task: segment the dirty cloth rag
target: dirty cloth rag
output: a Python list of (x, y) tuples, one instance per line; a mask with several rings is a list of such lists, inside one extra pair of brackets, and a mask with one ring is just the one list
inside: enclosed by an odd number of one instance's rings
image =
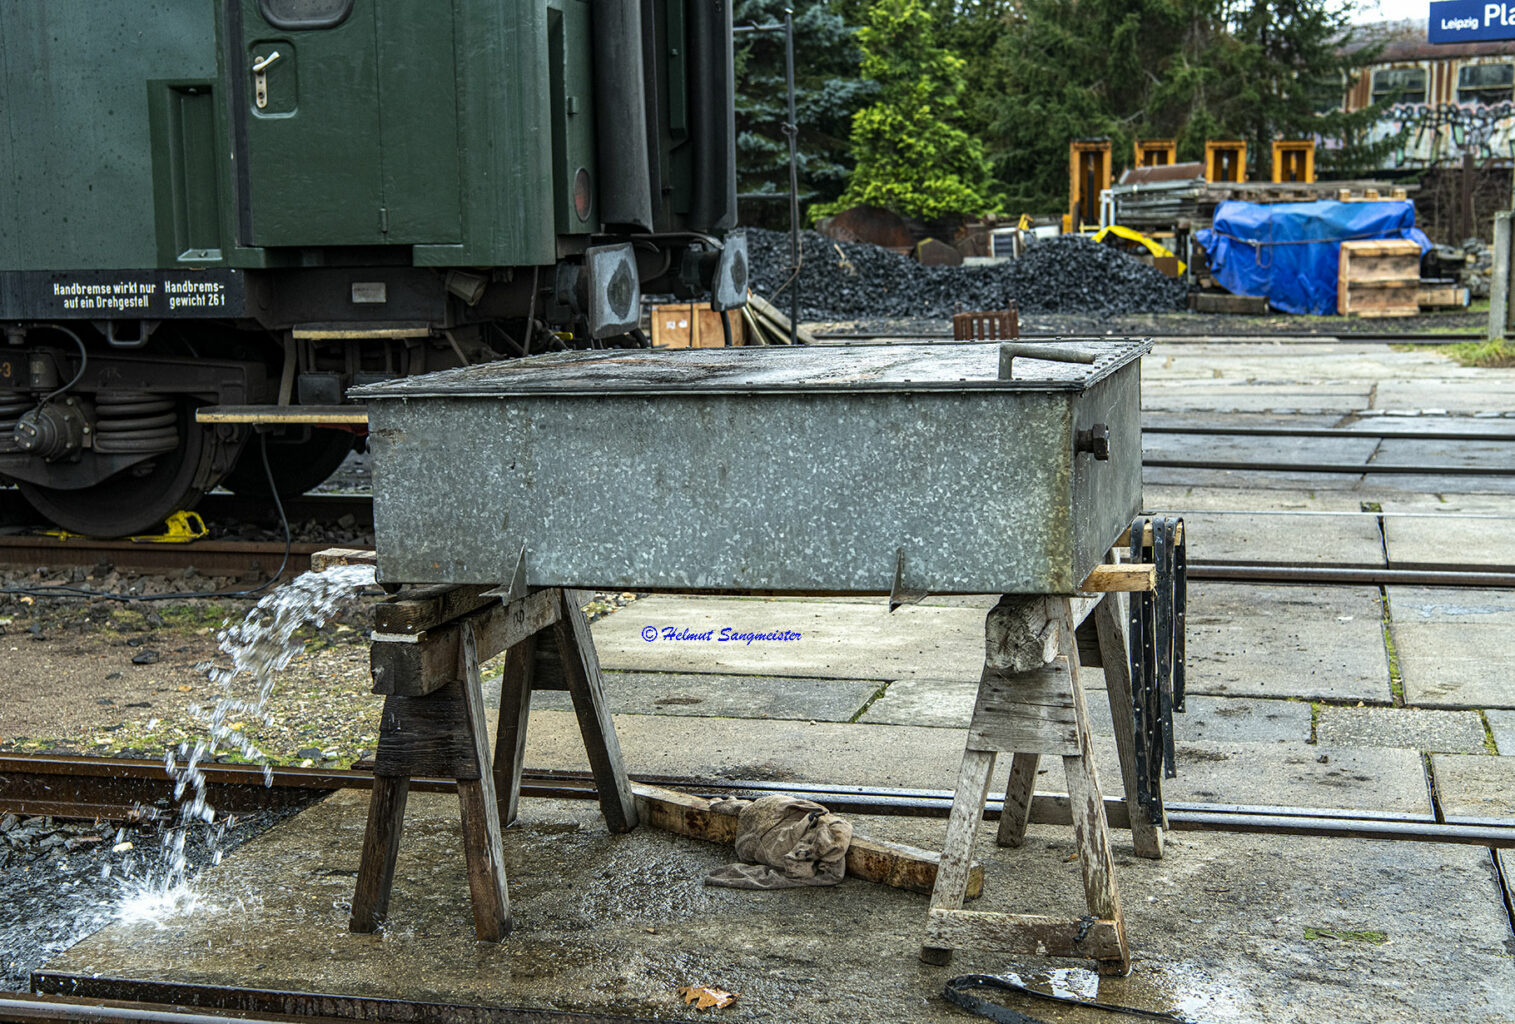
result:
[(745, 889), (766, 890), (808, 886), (836, 885), (844, 879), (846, 853), (852, 837), (852, 826), (816, 802), (782, 795), (771, 795), (749, 803), (732, 799), (713, 802), (711, 811), (729, 813), (741, 806), (734, 852), (743, 863), (728, 864), (710, 873), (704, 881), (708, 885)]

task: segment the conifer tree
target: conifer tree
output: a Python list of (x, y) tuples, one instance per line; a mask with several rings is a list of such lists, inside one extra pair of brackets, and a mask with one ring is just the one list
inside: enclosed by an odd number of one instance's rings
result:
[(982, 213), (993, 204), (990, 170), (981, 143), (964, 129), (961, 102), (965, 61), (937, 43), (935, 20), (920, 0), (875, 0), (868, 8), (868, 23), (858, 33), (863, 52), (862, 75), (879, 90), (874, 101), (852, 117), (851, 146), (856, 165), (843, 195), (834, 203), (812, 211), (820, 213), (867, 203), (926, 220)]
[[(877, 90), (860, 77), (861, 54), (855, 29), (825, 0), (740, 0), (733, 15), (738, 26), (781, 24), (785, 7), (794, 9), (798, 176), (802, 202), (834, 200), (844, 189), (852, 164), (848, 139), (851, 117)], [(788, 194), (788, 142), (783, 130), (787, 115), (783, 36), (779, 33), (738, 36), (735, 56), (737, 80), (737, 137), (740, 192)], [(787, 224), (787, 205), (772, 201), (753, 211), (761, 222), (770, 213), (773, 225)]]

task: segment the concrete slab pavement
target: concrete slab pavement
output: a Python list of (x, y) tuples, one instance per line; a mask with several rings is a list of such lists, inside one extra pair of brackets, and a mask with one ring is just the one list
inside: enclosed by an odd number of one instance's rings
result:
[(1190, 693), (1229, 696), (1353, 700), (1387, 704), (1391, 699), (1386, 653), (1383, 646), (1380, 597), (1376, 589), (1351, 587), (1325, 588), (1208, 583), (1190, 584), (1187, 649), (1189, 665), (1187, 684)]
[[(650, 715), (792, 719), (843, 722), (851, 721), (885, 683), (872, 681), (676, 673), (641, 673), (608, 671), (603, 674), (606, 698), (611, 712)], [(532, 698), (533, 710), (571, 710), (571, 700), (563, 691), (537, 691)], [(496, 676), (486, 688), (486, 701), (492, 704), (498, 701), (499, 680)]]
[[(593, 624), (594, 637), (603, 668), (636, 671), (720, 673), (788, 677), (879, 680), (925, 676), (978, 680), (983, 666), (984, 611), (974, 606), (912, 605), (890, 613), (883, 599), (866, 602), (818, 601), (773, 601), (655, 595), (638, 601)], [(741, 632), (793, 631), (802, 635), (798, 641), (721, 642), (666, 640), (661, 632), (668, 627), (700, 633), (728, 628)], [(644, 631), (657, 636), (652, 642), (644, 639)]]
[(1388, 591), (1393, 637), (1409, 705), (1448, 708), (1515, 708), (1515, 594), (1506, 591), (1391, 587)]
[[(703, 887), (704, 875), (730, 858), (727, 848), (643, 829), (622, 837), (606, 834), (593, 803), (527, 800), (519, 824), (503, 834), (516, 930), (501, 944), (474, 942), (455, 799), (421, 792), (411, 796), (388, 927), (378, 935), (351, 935), (346, 922), (366, 808), (366, 794), (343, 791), (241, 848), (208, 873), (201, 912), (159, 923), (113, 924), (55, 959), (48, 971), (87, 986), (112, 977), (346, 995), (482, 1007), (520, 1007), (693, 1020), (675, 990), (682, 984), (714, 984), (740, 994), (721, 1020), (842, 1024), (859, 1020), (948, 1024), (965, 1018), (939, 996), (945, 979), (959, 973), (1014, 971), (1044, 986), (1054, 970), (1059, 985), (1105, 1001), (1231, 1024), (1420, 1024), (1428, 1020), (1503, 1022), (1515, 997), (1515, 965), (1507, 951), (1508, 922), (1484, 851), (1460, 847), (1203, 833), (1174, 834), (1160, 863), (1119, 856), (1117, 866), (1136, 963), (1127, 979), (1099, 979), (1078, 962), (964, 949), (949, 968), (928, 968), (917, 959), (927, 897), (851, 880), (835, 888), (754, 893)], [(998, 849), (986, 824), (975, 847), (987, 874), (980, 910), (1079, 914), (1084, 907), (1070, 829), (1032, 826), (1021, 849)], [(859, 832), (929, 848), (940, 844), (944, 821), (900, 818), (856, 819)], [(1104, 1022), (1100, 1011), (1073, 1010), (1056, 1015), (1070, 1024)]]
[(1319, 708), (1316, 726), (1316, 740), (1323, 745), (1354, 747), (1390, 747), (1452, 753), (1485, 754), (1483, 720), (1477, 711), (1439, 711), (1404, 708), (1356, 708), (1325, 705)]
[(1186, 483), (1175, 485), (1144, 485), (1144, 506), (1151, 511), (1188, 514), (1207, 511), (1230, 511), (1345, 512), (1356, 514), (1361, 511), (1361, 499), (1356, 496), (1332, 490), (1296, 489), (1268, 489), (1244, 487), (1213, 487)]
[(1431, 760), (1441, 807), (1448, 819), (1465, 818), (1492, 818), (1515, 819), (1515, 759), (1482, 755), (1433, 754)]
[[(1384, 517), (1384, 535), (1391, 566), (1408, 567), (1439, 565), (1504, 566), (1515, 564), (1515, 517), (1469, 516), (1425, 514), (1416, 516), (1394, 515)], [(1505, 511), (1510, 509), (1509, 499), (1500, 499)]]
[[(951, 791), (961, 762), (967, 730), (909, 726), (619, 715), (614, 719), (628, 772), (656, 775)], [(1182, 741), (1176, 747), (1179, 778), (1164, 783), (1168, 799), (1237, 804), (1261, 804), (1424, 813), (1431, 807), (1419, 755), (1409, 750), (1323, 747), (1302, 741)], [(527, 764), (543, 770), (588, 770), (574, 715), (564, 711), (533, 712), (528, 730)], [(1096, 764), (1102, 790), (1112, 797), (1121, 794), (1118, 760), (1111, 736), (1095, 735)], [(1038, 789), (1047, 792), (1067, 791), (1060, 760), (1049, 757), (1042, 762)], [(993, 789), (1002, 793), (1010, 758), (1000, 758)]]
[(1515, 755), (1515, 711), (1492, 709), (1484, 712), (1499, 755)]
[[(1309, 703), (1285, 700), (1262, 700), (1196, 696), (1188, 696), (1185, 712), (1174, 717), (1176, 735), (1180, 740), (1245, 741), (1263, 742), (1276, 740), (1309, 741), (1311, 734), (1311, 709)], [(859, 719), (863, 723), (965, 728), (970, 720), (978, 684), (965, 681), (915, 680), (892, 682)], [(1083, 676), (1092, 730), (1098, 735), (1113, 735), (1111, 715), (1100, 671), (1084, 669)]]
[(1320, 563), (1366, 567), (1384, 566), (1382, 539), (1376, 517), (1365, 515), (1338, 515), (1196, 512), (1184, 514), (1189, 561), (1194, 562), (1224, 561), (1268, 564), (1293, 563), (1305, 564)]

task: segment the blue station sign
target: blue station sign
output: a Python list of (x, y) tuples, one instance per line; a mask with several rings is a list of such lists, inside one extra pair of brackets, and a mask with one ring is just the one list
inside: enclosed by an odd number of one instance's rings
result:
[(1455, 43), (1515, 39), (1515, 2), (1486, 2), (1482, 0), (1434, 0), (1430, 4), (1428, 39), (1430, 43)]

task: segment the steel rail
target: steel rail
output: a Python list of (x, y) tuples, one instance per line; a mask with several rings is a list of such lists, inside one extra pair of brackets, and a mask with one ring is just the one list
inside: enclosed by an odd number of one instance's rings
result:
[[(284, 553), (284, 542), (201, 540), (183, 543), (134, 543), (128, 540), (104, 540), (24, 536), (0, 536), (0, 565), (21, 566), (65, 565), (87, 567), (106, 563), (117, 569), (158, 572), (192, 568), (206, 575), (236, 575), (273, 572), (279, 566)], [(291, 543), (286, 575), (293, 575), (308, 570), (313, 553), (334, 546), (330, 543), (295, 543)], [(61, 584), (69, 588), (88, 589), (93, 585), (88, 582)], [(43, 591), (47, 584), (36, 584)]]
[(48, 995), (7, 994), (0, 997), (0, 1021), (16, 1024), (227, 1024), (230, 1020), (246, 1024), (315, 1024), (319, 1021), (335, 1019), (272, 1014), (253, 1016), (229, 1011), (191, 1010), (178, 1006), (121, 1000), (94, 999)]
[(1489, 442), (1515, 442), (1515, 429), (1505, 432), (1481, 432), (1429, 431), (1421, 432), (1373, 428), (1363, 429), (1288, 427), (1207, 425), (1193, 426), (1160, 425), (1143, 425), (1142, 434), (1263, 437), (1298, 437), (1353, 438), (1395, 440), (1419, 440)]
[[(192, 567), (208, 573), (267, 571), (267, 566), (276, 565), (283, 545), (258, 542), (204, 542), (182, 545), (134, 545), (127, 542), (92, 542), (88, 547), (76, 547), (48, 539), (47, 545), (29, 546), (18, 538), (0, 537), (0, 565), (65, 565), (90, 566), (106, 560), (119, 568), (133, 567), (145, 571), (162, 571)], [(1465, 563), (1417, 563), (1396, 567), (1376, 567), (1360, 564), (1313, 564), (1215, 561), (1190, 563), (1188, 573), (1190, 579), (1275, 584), (1439, 586), (1491, 589), (1515, 588), (1515, 568), (1472, 566)], [(307, 571), (312, 554), (331, 545), (327, 544), (293, 545), (286, 575)], [(60, 585), (59, 596), (86, 599), (73, 590), (91, 588), (88, 583)], [(34, 594), (45, 596), (50, 586), (44, 583), (29, 588)]]
[[(171, 792), (172, 782), (160, 762), (136, 759), (70, 757), (0, 754), (0, 812), (91, 819), (136, 820)], [(1166, 807), (1170, 828), (1182, 831), (1229, 831), (1267, 834), (1414, 841), (1515, 848), (1515, 820), (1482, 818), (1438, 823), (1432, 815), (1276, 806), (1169, 802)], [(954, 795), (944, 790), (883, 788), (819, 783), (705, 779), (639, 774), (632, 781), (686, 790), (701, 796), (750, 796), (781, 792), (814, 800), (842, 813), (946, 818)], [(276, 768), (266, 786), (261, 767), (245, 765), (203, 764), (209, 802), (223, 813), (297, 805), (325, 792), (372, 787), (369, 770)], [(568, 799), (596, 799), (594, 780), (587, 772), (529, 770), (523, 774), (522, 796)], [(1070, 824), (1072, 819), (1066, 795), (1036, 794), (1030, 819), (1033, 823)], [(455, 793), (455, 779), (416, 778), (410, 788), (420, 791)], [(1107, 799), (1105, 808), (1113, 826), (1129, 824), (1124, 800)], [(991, 794), (983, 814), (988, 821), (998, 819), (1004, 796)]]
[(33, 978), (44, 989), (66, 990), (71, 994), (7, 994), (0, 997), (0, 1021), (15, 1024), (285, 1024), (349, 1024), (355, 1021), (403, 1024), (569, 1024), (654, 1024), (649, 1018), (612, 1015), (592, 1011), (473, 1005), (467, 1006), (386, 998), (320, 994), (109, 977), (87, 977), (38, 971)]
[[(1253, 343), (1270, 341), (1336, 343), (1402, 344), (1446, 345), (1488, 341), (1485, 333), (1445, 333), (1365, 334), (1361, 336), (1350, 334), (1320, 334), (1285, 331), (1223, 334), (1207, 333), (1186, 333), (1166, 334), (1134, 330), (1122, 333), (1130, 336), (1148, 338), (1157, 343)], [(815, 333), (816, 340), (863, 342), (875, 340), (917, 340), (938, 342), (955, 340), (950, 332), (878, 332), (856, 333), (833, 331)], [(1022, 332), (1016, 340), (1064, 340), (1083, 336), (1079, 332), (1066, 331), (1062, 332)]]
[(1409, 568), (1347, 567), (1327, 565), (1279, 565), (1236, 563), (1190, 563), (1187, 570), (1188, 579), (1278, 584), (1349, 585), (1459, 587), (1482, 589), (1515, 589), (1515, 571), (1491, 571), (1462, 568), (1425, 567)]
[(1144, 458), (1142, 464), (1144, 468), (1171, 468), (1208, 470), (1366, 475), (1465, 476), (1496, 477), (1515, 476), (1515, 467), (1469, 466), (1436, 466), (1369, 464), (1266, 462), (1224, 460)]

